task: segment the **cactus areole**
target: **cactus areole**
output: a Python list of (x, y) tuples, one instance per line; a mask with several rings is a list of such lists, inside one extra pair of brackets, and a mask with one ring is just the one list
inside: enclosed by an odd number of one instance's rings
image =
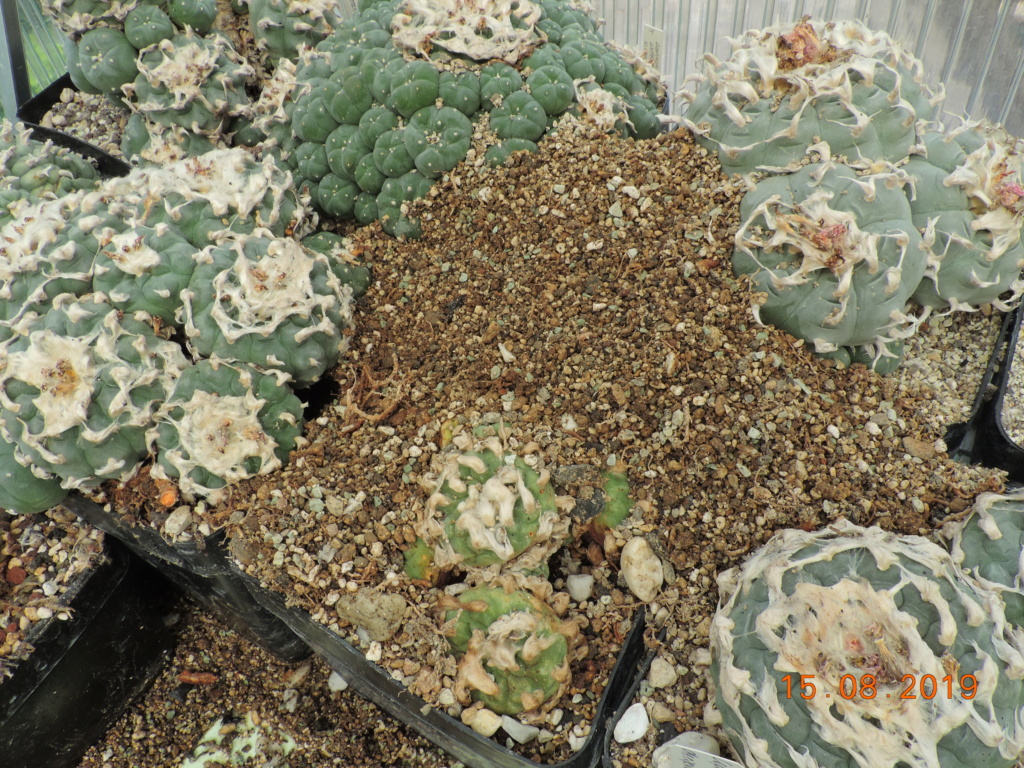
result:
[(795, 530), (780, 532), (741, 568), (724, 572), (719, 578), (721, 604), (711, 626), (712, 676), (716, 691), (710, 720), (720, 719), (741, 758), (749, 768), (975, 768), (979, 766), (1010, 768), (1024, 749), (1024, 655), (1018, 638), (1007, 626), (999, 597), (959, 569), (946, 551), (922, 537), (889, 534), (878, 528), (863, 529), (842, 520), (827, 530), (811, 534)]

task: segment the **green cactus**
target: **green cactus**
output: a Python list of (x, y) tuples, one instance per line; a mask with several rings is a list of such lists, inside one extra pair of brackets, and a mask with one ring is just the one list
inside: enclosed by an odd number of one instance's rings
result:
[(39, 0), (44, 13), (51, 17), (64, 35), (74, 41), (78, 41), (85, 32), (102, 27), (122, 29), (127, 15), (139, 5), (138, 0), (121, 0), (114, 2), (107, 0)]
[[(823, 532), (782, 531), (740, 568), (719, 576), (720, 606), (710, 627), (714, 711), (742, 762), (750, 768), (926, 768), (1011, 768), (1024, 747), (1021, 702), (1024, 698), (1024, 656), (1019, 639), (1009, 629), (998, 597), (965, 574), (939, 546), (918, 536), (897, 536), (876, 528), (859, 528), (842, 519)], [(901, 698), (909, 690), (916, 696), (911, 702)]]
[(80, 74), (85, 82), (85, 90), (104, 94), (118, 101), (123, 97), (123, 87), (132, 83), (139, 74), (136, 58), (137, 50), (128, 40), (123, 31), (106, 27), (91, 29), (83, 35), (80, 42), (69, 47), (69, 59), (73, 57), (77, 60), (67, 68)]
[(254, 365), (261, 369), (274, 369), (288, 374), (297, 388), (312, 384), (339, 360), (349, 343), (343, 332), (352, 327), (353, 286), (343, 283), (328, 256), (306, 248), (291, 238), (276, 238), (268, 230), (256, 230), (252, 235), (240, 235), (204, 250), (195, 257), (198, 263), (187, 290), (181, 295), (184, 301), (183, 322), (190, 348), (198, 355)]
[(93, 290), (104, 295), (111, 305), (127, 314), (142, 311), (160, 319), (164, 324), (173, 325), (183, 303), (180, 294), (188, 285), (195, 267), (196, 247), (190, 243), (176, 230), (164, 222), (155, 227), (142, 226), (128, 227), (110, 238), (97, 255), (94, 265)]
[(1019, 492), (1008, 494), (983, 493), (978, 496), (969, 514), (963, 521), (947, 524), (943, 529), (943, 536), (949, 540), (953, 561), (986, 587), (998, 593), (1004, 602), (1007, 622), (1013, 627), (1024, 630), (1024, 565), (1021, 560), (1024, 549), (1024, 496)]
[(498, 437), (491, 437), (473, 446), (468, 445), (447, 455), (416, 529), (418, 536), (434, 550), (433, 562), (436, 568), (481, 568), (497, 564), (509, 569), (547, 575), (547, 561), (568, 535), (568, 518), (561, 513), (569, 501), (556, 495), (550, 484), (549, 473), (532, 460), (507, 452)]
[(31, 514), (44, 511), (58, 505), (70, 491), (61, 487), (59, 479), (33, 468), (25, 463), (26, 459), (19, 460), (19, 453), (15, 445), (0, 437), (0, 509), (15, 514)]
[(254, 712), (249, 712), (241, 722), (236, 723), (230, 731), (229, 743), (224, 743), (229, 731), (225, 728), (223, 719), (216, 720), (202, 737), (190, 756), (184, 758), (177, 768), (210, 768), (214, 766), (229, 766), (233, 768), (289, 768), (288, 756), (295, 750), (296, 743), (292, 736), (282, 731), (270, 729), (260, 721)]
[(2, 120), (0, 124), (0, 227), (18, 216), (20, 211), (28, 204), (61, 197), (74, 191), (94, 189), (98, 183), (99, 175), (95, 167), (83, 157), (65, 148), (55, 146), (51, 141), (41, 142), (31, 138), (31, 130), (23, 124)]
[(279, 373), (262, 373), (247, 365), (213, 360), (202, 360), (183, 371), (174, 384), (173, 390), (156, 414), (156, 424), (146, 437), (157, 452), (158, 462), (151, 472), (156, 479), (175, 479), (185, 497), (214, 496), (228, 484), (275, 470), (285, 462), (303, 428), (302, 404), (285, 383), (286, 375)]
[(294, 59), (303, 46), (313, 47), (332, 33), (340, 20), (340, 7), (336, 0), (308, 0), (298, 3), (285, 0), (249, 0), (249, 11), (250, 29), (259, 46), (266, 51), (271, 61), (276, 64), (281, 58)]
[(443, 631), (459, 660), (458, 672), (454, 689), (457, 699), (465, 705), (477, 700), (496, 713), (509, 715), (532, 714), (549, 711), (567, 688), (571, 678), (570, 664), (582, 640), (577, 625), (571, 621), (562, 621), (544, 601), (534, 594), (521, 590), (507, 590), (499, 586), (483, 586), (464, 591), (455, 598), (447, 598), (441, 605), (446, 611)]
[(59, 304), (7, 343), (0, 358), (0, 416), (3, 420), (2, 437), (14, 444), (24, 457), (41, 470), (60, 477), (65, 488), (89, 487), (107, 479), (128, 479), (148, 452), (145, 436), (157, 407), (167, 397), (172, 379), (186, 363), (178, 345), (158, 338), (145, 321), (121, 314), (104, 302), (80, 300)]
[(214, 28), (218, 12), (216, 0), (168, 0), (167, 5), (167, 10), (170, 17), (180, 28), (190, 29), (198, 35), (204, 36), (209, 34)]
[(140, 5), (127, 14), (124, 20), (124, 34), (133, 47), (139, 50), (173, 37), (176, 31), (174, 24), (170, 16), (162, 9), (155, 5)]
[[(322, 211), (336, 218), (357, 218), (362, 224), (379, 218), (389, 235), (420, 236), (420, 224), (402, 213), (402, 205), (426, 193), (434, 180), (453, 170), (469, 153), (474, 123), (490, 112), (490, 128), (500, 141), (515, 139), (536, 143), (553, 125), (555, 118), (574, 108), (578, 92), (562, 52), (550, 40), (562, 17), (569, 28), (565, 45), (578, 52), (574, 62), (592, 61), (587, 73), (597, 72), (618, 90), (622, 108), (607, 128), (633, 136), (652, 136), (660, 130), (657, 105), (648, 95), (658, 91), (648, 66), (600, 42), (593, 19), (558, 0), (538, 5), (528, 0), (500, 0), (480, 8), (446, 0), (393, 0), (368, 4), (311, 50), (299, 53), (296, 69), (274, 84), (273, 97), (258, 100), (245, 139), (250, 144), (258, 131), (265, 136), (267, 149), (288, 164)], [(496, 162), (519, 144), (512, 144), (489, 155)], [(480, 132), (493, 144), (492, 133)]]
[(163, 40), (142, 52), (138, 59), (138, 74), (133, 83), (125, 86), (124, 91), (132, 101), (133, 109), (144, 114), (148, 121), (164, 126), (176, 125), (194, 133), (215, 138), (224, 133), (232, 117), (249, 115), (251, 101), (245, 90), (246, 81), (255, 75), (255, 71), (236, 51), (227, 37), (217, 32), (203, 37), (190, 30)]
[(910, 198), (914, 223), (921, 230), (928, 253), (928, 270), (914, 297), (921, 304), (937, 308), (972, 309), (991, 302), (1006, 311), (1024, 291), (1021, 270), (1024, 265), (1024, 247), (1020, 235), (1024, 214), (1024, 179), (1019, 142), (991, 124), (969, 123), (949, 132), (928, 132), (924, 139), (927, 157), (913, 156), (904, 167), (912, 183)]
[(684, 121), (703, 145), (716, 151), (726, 173), (744, 174), (763, 169), (791, 168), (803, 159), (808, 148), (819, 142), (828, 143), (832, 156), (845, 158), (848, 163), (869, 165), (876, 161), (902, 162), (919, 143), (917, 122), (929, 119), (942, 94), (933, 94), (923, 82), (923, 65), (884, 33), (871, 31), (858, 21), (824, 22), (803, 20), (795, 25), (780, 25), (752, 31), (733, 41), (733, 53), (724, 63), (708, 56), (704, 73), (689, 79), (681, 96), (689, 102)]
[(926, 262), (920, 235), (912, 221), (909, 202), (900, 187), (904, 177), (892, 172), (859, 175), (849, 167), (828, 162), (808, 165), (796, 173), (771, 177), (758, 182), (741, 200), (741, 222), (731, 263), (737, 275), (751, 275), (756, 290), (765, 292), (768, 298), (755, 309), (760, 321), (777, 326), (812, 344), (815, 352), (839, 357), (849, 364), (852, 356), (870, 361), (881, 373), (898, 362), (899, 340), (913, 333), (916, 321), (906, 314), (907, 304), (924, 275)]
[(506, 140), (499, 144), (493, 145), (486, 150), (484, 159), (489, 165), (497, 167), (504, 165), (510, 156), (514, 153), (520, 151), (525, 151), (533, 153), (539, 151), (538, 145), (534, 142), (524, 139), (512, 138)]

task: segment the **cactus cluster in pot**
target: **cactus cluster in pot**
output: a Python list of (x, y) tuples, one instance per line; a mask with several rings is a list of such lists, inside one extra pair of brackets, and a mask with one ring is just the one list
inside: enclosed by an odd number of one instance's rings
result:
[[(217, 151), (164, 166), (134, 169), (128, 176), (103, 180), (59, 196), (47, 188), (17, 207), (17, 213), (0, 230), (0, 408), (0, 474), (27, 482), (24, 491), (4, 493), (3, 502), (19, 512), (36, 511), (70, 488), (91, 488), (108, 479), (127, 480), (154, 451), (159, 456), (155, 474), (178, 479), (186, 496), (214, 494), (231, 481), (273, 469), (285, 461), (302, 429), (302, 406), (291, 389), (313, 383), (345, 352), (354, 299), (367, 287), (369, 274), (342, 238), (325, 233), (302, 243), (317, 221), (285, 172), (269, 158), (259, 162), (241, 148)], [(12, 142), (28, 143), (27, 133), (9, 128), (2, 134)], [(187, 359), (174, 334), (187, 338), (192, 360)], [(0, 148), (7, 157), (25, 153), (25, 147)], [(193, 437), (209, 432), (210, 441), (196, 446)]]
[(719, 575), (720, 603), (711, 627), (713, 703), (708, 720), (721, 724), (744, 765), (754, 768), (878, 768), (900, 765), (909, 768), (1011, 768), (1024, 748), (1024, 644), (1009, 624), (1000, 596), (960, 568), (946, 550), (923, 537), (898, 535), (841, 521), (815, 534), (793, 529), (779, 532), (740, 568)]
[[(726, 173), (741, 175), (747, 188), (732, 266), (738, 274), (748, 274), (768, 298), (754, 308), (762, 318), (794, 334), (823, 355), (866, 364), (885, 374), (901, 361), (903, 342), (932, 311), (972, 310), (991, 304), (1003, 310), (1017, 301), (1023, 290), (1024, 245), (1020, 243), (1022, 176), (1017, 140), (989, 124), (967, 123), (950, 130), (931, 119), (942, 98), (944, 88), (930, 89), (924, 82), (923, 65), (884, 33), (872, 31), (856, 20), (828, 23), (806, 19), (794, 24), (776, 25), (732, 40), (733, 54), (723, 62), (707, 54), (703, 73), (689, 79), (681, 97), (688, 107), (682, 119), (702, 144), (716, 152)], [(841, 176), (872, 192), (851, 203), (834, 183)], [(900, 241), (897, 261), (876, 256)]]
[(288, 68), (254, 107), (253, 133), (245, 138), (284, 158), (323, 212), (338, 218), (354, 218), (365, 224), (378, 219), (389, 234), (415, 236), (420, 232), (419, 222), (403, 213), (405, 204), (424, 195), (437, 180), (468, 156), (475, 127), (485, 120), (489, 129), (484, 148), (496, 162), (515, 149), (531, 149), (564, 112), (578, 110), (582, 94), (598, 92), (607, 95), (611, 127), (635, 136), (650, 137), (659, 132), (658, 105), (663, 90), (649, 70), (637, 71), (620, 52), (602, 42), (596, 21), (564, 0), (471, 3), (437, 0), (372, 0), (361, 3), (358, 15), (340, 24), (314, 49), (300, 52), (294, 71)]

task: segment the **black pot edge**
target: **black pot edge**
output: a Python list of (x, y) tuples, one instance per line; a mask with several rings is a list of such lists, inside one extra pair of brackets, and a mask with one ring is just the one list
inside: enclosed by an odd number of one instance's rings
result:
[(31, 638), (36, 649), (2, 687), (9, 710), (0, 715), (0, 763), (7, 768), (35, 768), (43, 764), (52, 768), (74, 768), (88, 749), (108, 730), (134, 699), (149, 686), (165, 665), (175, 640), (164, 624), (173, 596), (168, 584), (113, 538), (106, 539), (104, 563), (86, 573), (86, 578), (72, 599), (70, 620), (48, 619)]
[(1019, 305), (1004, 316), (996, 343), (968, 421), (950, 426), (945, 437), (949, 456), (958, 461), (977, 464), (1006, 471), (1009, 483), (1024, 484), (1024, 449), (1008, 436), (1002, 421), (1003, 404), (1009, 381), (1009, 372), (1012, 366), (1024, 312)]
[(637, 667), (646, 650), (643, 638), (646, 623), (645, 610), (639, 609), (600, 699), (595, 717), (583, 747), (567, 760), (557, 763), (539, 763), (524, 758), (492, 740), (484, 737), (409, 691), (382, 668), (366, 659), (363, 653), (299, 608), (287, 606), (284, 596), (262, 587), (257, 580), (247, 575), (246, 580), (256, 597), (290, 626), (340, 675), (361, 695), (411, 727), (432, 743), (470, 768), (597, 768), (600, 764), (609, 720), (621, 706), (628, 691), (638, 686)]
[(99, 505), (77, 493), (72, 493), (62, 503), (65, 508), (122, 543), (138, 556), (244, 637), (285, 662), (297, 662), (309, 657), (311, 650), (307, 643), (274, 613), (260, 604), (242, 580), (243, 574), (226, 555), (223, 531), (217, 532), (203, 539), (171, 544), (155, 528), (130, 524), (115, 512), (109, 512)]

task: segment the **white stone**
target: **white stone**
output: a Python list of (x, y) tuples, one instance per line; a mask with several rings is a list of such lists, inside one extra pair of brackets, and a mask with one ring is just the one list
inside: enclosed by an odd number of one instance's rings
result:
[(577, 603), (582, 602), (590, 598), (593, 592), (594, 576), (587, 574), (575, 574), (566, 577), (566, 588), (571, 598)]
[(719, 744), (715, 738), (700, 732), (684, 732), (657, 748), (653, 754), (654, 763), (655, 767), (662, 763), (662, 756), (671, 752), (677, 747), (683, 747), (719, 757), (721, 753)]
[(488, 709), (480, 709), (478, 710), (465, 710), (463, 713), (463, 720), (476, 732), (485, 737), (490, 737), (494, 735), (502, 723), (502, 717)]
[(678, 676), (673, 664), (660, 657), (658, 657), (653, 660), (648, 676), (648, 681), (653, 688), (664, 688), (672, 686), (677, 682)]
[(330, 691), (335, 692), (340, 692), (346, 690), (349, 684), (338, 672), (332, 671), (327, 684)]
[(501, 728), (511, 737), (520, 744), (526, 744), (536, 738), (540, 731), (538, 727), (527, 725), (520, 722), (514, 718), (504, 715), (501, 719)]
[(449, 688), (442, 688), (438, 694), (438, 702), (441, 706), (448, 707), (454, 705), (456, 700), (453, 691)]
[(629, 707), (624, 713), (614, 728), (613, 735), (616, 742), (620, 744), (630, 743), (643, 737), (650, 725), (650, 720), (643, 703), (636, 703)]
[(642, 602), (650, 602), (656, 597), (663, 583), (664, 571), (662, 562), (655, 554), (649, 543), (640, 535), (629, 540), (624, 546), (621, 552), (620, 563), (621, 572), (631, 592)]
[(675, 715), (672, 709), (660, 702), (655, 702), (652, 707), (651, 716), (654, 721), (660, 723), (670, 722), (675, 719)]
[(192, 523), (191, 508), (185, 504), (174, 509), (167, 518), (164, 524), (163, 529), (165, 534), (171, 537), (176, 537), (186, 530)]

